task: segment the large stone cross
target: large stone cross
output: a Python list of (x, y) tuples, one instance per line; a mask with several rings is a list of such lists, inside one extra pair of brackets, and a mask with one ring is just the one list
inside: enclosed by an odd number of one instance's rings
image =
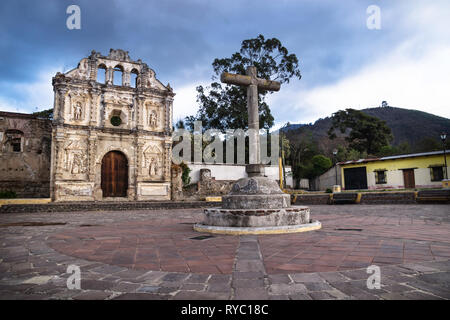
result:
[(280, 82), (263, 79), (257, 77), (257, 71), (255, 66), (249, 66), (246, 70), (246, 75), (232, 74), (225, 72), (221, 74), (221, 82), (231, 84), (242, 86), (247, 86), (247, 100), (248, 122), (249, 132), (250, 143), (249, 148), (249, 164), (260, 164), (261, 162), (260, 154), (259, 123), (258, 94), (258, 89), (273, 91), (279, 91), (280, 87)]

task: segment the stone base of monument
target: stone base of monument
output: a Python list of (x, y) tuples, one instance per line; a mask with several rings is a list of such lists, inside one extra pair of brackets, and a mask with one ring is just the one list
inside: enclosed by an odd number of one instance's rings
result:
[(222, 208), (210, 208), (204, 210), (204, 219), (203, 223), (193, 225), (195, 231), (202, 232), (239, 235), (240, 234), (274, 234), (300, 232), (315, 230), (322, 228), (320, 221), (312, 221), (310, 217), (310, 208), (303, 206), (290, 206), (290, 194), (284, 194), (276, 182), (264, 176), (257, 175), (260, 172), (264, 172), (260, 165), (251, 165), (246, 168), (249, 177), (241, 179), (235, 182), (229, 195), (222, 197)]
[(203, 232), (217, 234), (240, 235), (252, 234), (256, 235), (265, 234), (277, 234), (296, 233), (317, 230), (321, 228), (321, 224), (319, 221), (316, 221), (305, 224), (296, 225), (280, 226), (256, 227), (230, 227), (212, 226), (201, 224), (194, 224), (194, 230), (198, 232)]

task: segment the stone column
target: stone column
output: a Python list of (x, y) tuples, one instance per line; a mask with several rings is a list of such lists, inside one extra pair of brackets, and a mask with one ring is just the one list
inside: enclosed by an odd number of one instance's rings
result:
[(133, 168), (130, 167), (130, 173), (132, 169), (134, 173), (134, 180), (132, 184), (130, 184), (130, 186), (132, 185), (133, 187), (132, 193), (128, 194), (133, 197), (135, 201), (136, 200), (139, 200), (139, 190), (138, 186), (141, 181), (143, 180), (142, 177), (142, 156), (143, 152), (144, 142), (139, 140), (139, 137), (135, 137), (135, 150), (134, 159), (135, 163)]
[(68, 91), (69, 90), (65, 87), (64, 87), (56, 89), (58, 90), (58, 108), (57, 123), (60, 124), (64, 123), (65, 121), (65, 96)]
[(164, 181), (170, 181), (171, 179), (171, 161), (171, 144), (169, 143), (165, 143), (165, 155), (164, 157), (165, 163), (164, 169), (165, 167), (164, 174)]
[(137, 145), (136, 150), (136, 168), (135, 173), (136, 179), (138, 182), (142, 181), (141, 177), (144, 175), (143, 170), (142, 161), (143, 163), (143, 154), (144, 142), (138, 140), (136, 144)]
[(144, 112), (144, 104), (145, 98), (143, 97), (136, 97), (136, 103), (137, 105), (135, 110), (136, 114), (136, 126), (138, 130), (143, 130)]
[(247, 104), (248, 112), (248, 118), (249, 126), (248, 124), (249, 132), (249, 164), (260, 164), (260, 159), (259, 126), (258, 98), (258, 94), (257, 85), (248, 85), (247, 92), (248, 106)]
[(166, 97), (165, 100), (165, 115), (164, 130), (166, 135), (170, 135), (172, 131), (172, 122), (173, 124), (172, 115), (172, 110), (173, 98), (171, 97)]
[(129, 87), (130, 85), (130, 72), (123, 71), (122, 76), (122, 85), (125, 86)]
[(89, 131), (88, 146), (88, 166), (89, 170), (88, 171), (89, 177), (89, 181), (91, 182), (95, 182), (95, 178), (96, 172), (95, 173), (96, 165), (96, 159), (97, 139), (97, 135), (94, 131)]
[(60, 151), (63, 147), (64, 139), (64, 133), (61, 127), (54, 127), (52, 131), (52, 139), (50, 167), (50, 196), (53, 201), (57, 200), (57, 193), (56, 182), (62, 180), (62, 171), (60, 157)]
[(61, 151), (62, 153), (64, 147), (65, 137), (64, 129), (61, 127), (57, 127), (55, 130), (54, 136), (55, 146), (53, 160), (54, 179), (55, 181), (59, 181), (63, 179), (63, 166), (61, 156)]
[(108, 69), (107, 67), (106, 75), (105, 84), (110, 85), (114, 84), (113, 83), (113, 73), (114, 73), (112, 68), (110, 66)]
[(101, 90), (100, 90), (96, 88), (92, 88), (90, 94), (91, 98), (90, 103), (90, 120), (89, 125), (92, 126), (96, 126), (98, 121), (98, 115), (100, 107), (100, 104)]
[(90, 80), (95, 81), (97, 80), (97, 72), (98, 72), (97, 68), (97, 64), (95, 58), (92, 58), (92, 56), (89, 60), (89, 65), (90, 69), (89, 78)]

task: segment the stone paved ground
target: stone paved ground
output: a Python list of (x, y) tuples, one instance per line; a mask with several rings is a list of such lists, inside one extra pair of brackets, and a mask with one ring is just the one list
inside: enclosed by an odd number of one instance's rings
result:
[[(324, 299), (450, 299), (450, 205), (350, 205), (332, 206), (311, 206), (312, 218), (322, 221), (322, 230), (297, 234), (253, 236), (216, 236), (202, 240), (194, 238), (203, 235), (192, 231), (192, 224), (202, 219), (201, 209), (136, 211), (56, 213), (14, 214), (0, 214), (0, 299), (293, 299), (297, 300)], [(67, 266), (72, 264), (81, 267), (81, 290), (67, 290)], [(368, 289), (366, 268), (372, 264), (381, 267), (381, 289)]]

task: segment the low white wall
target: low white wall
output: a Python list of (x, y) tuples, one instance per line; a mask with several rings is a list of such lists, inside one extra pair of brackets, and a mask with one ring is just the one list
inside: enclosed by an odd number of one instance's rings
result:
[[(200, 177), (200, 169), (207, 169), (211, 170), (211, 176), (215, 178), (215, 180), (237, 180), (241, 178), (247, 177), (247, 173), (245, 171), (245, 165), (214, 164), (194, 163), (188, 163), (188, 166), (191, 170), (190, 175), (191, 179), (191, 183), (195, 183), (199, 181)], [(279, 180), (279, 170), (278, 166), (265, 166), (265, 175), (274, 180)], [(285, 169), (286, 173), (286, 186), (292, 188), (293, 182), (291, 171), (291, 167), (287, 166)]]

